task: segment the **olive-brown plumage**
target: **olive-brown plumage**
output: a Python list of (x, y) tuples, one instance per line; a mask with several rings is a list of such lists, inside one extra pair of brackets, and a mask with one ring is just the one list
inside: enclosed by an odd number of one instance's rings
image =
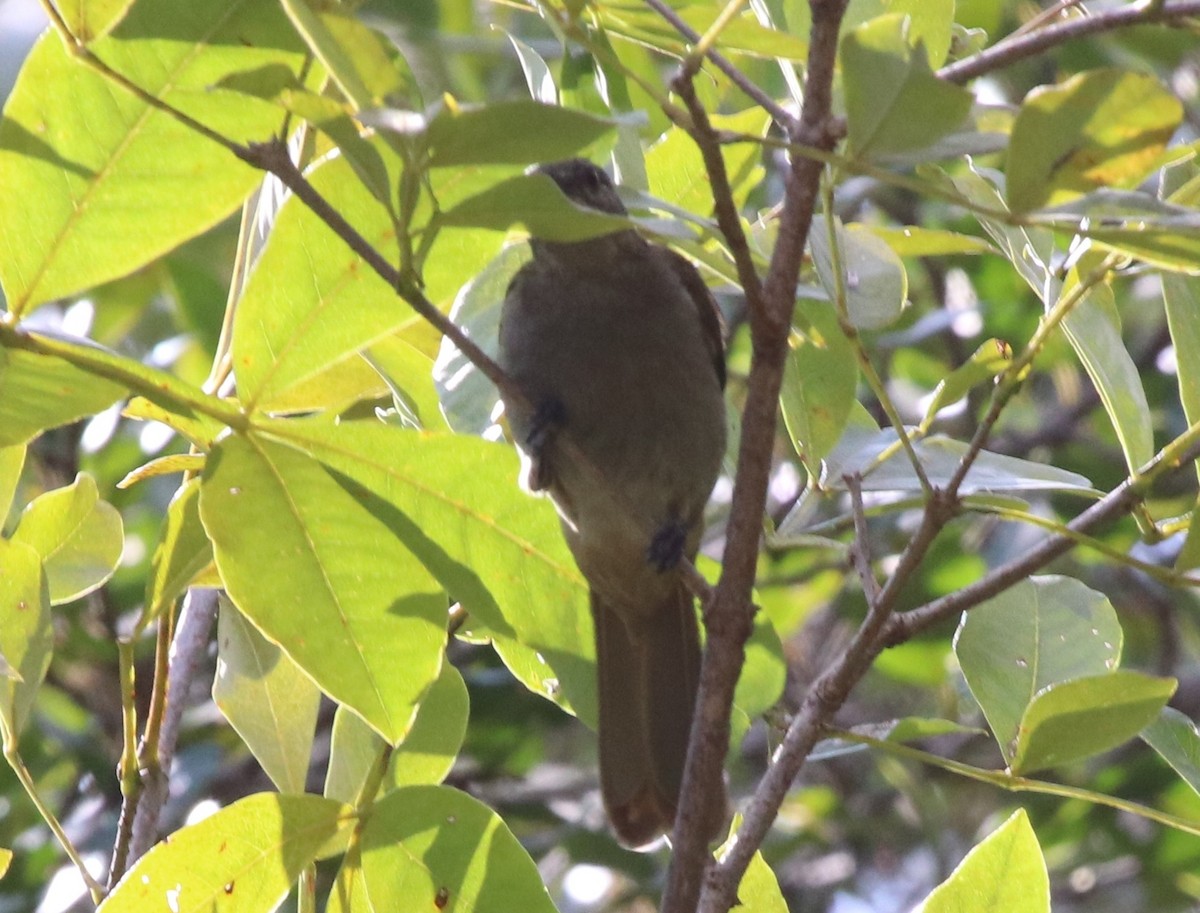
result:
[[(506, 402), (511, 423), (528, 460), (530, 488), (548, 490), (561, 514), (565, 536), (590, 589), (598, 668), (600, 771), (603, 798), (617, 837), (626, 845), (641, 846), (671, 830), (677, 808), (701, 658), (694, 602), (676, 570), (680, 557), (695, 558), (702, 529), (703, 510), (719, 472), (725, 441), (723, 344), (715, 303), (695, 269), (681, 257), (626, 230), (580, 242), (532, 241), (533, 259), (513, 278), (502, 309), (499, 362), (535, 408), (532, 413), (520, 403)], [(605, 172), (579, 159), (539, 167), (574, 202), (613, 214), (626, 212)], [(726, 802), (724, 795), (709, 797), (711, 834), (722, 824)], [(585, 459), (576, 460), (555, 435), (560, 427)]]

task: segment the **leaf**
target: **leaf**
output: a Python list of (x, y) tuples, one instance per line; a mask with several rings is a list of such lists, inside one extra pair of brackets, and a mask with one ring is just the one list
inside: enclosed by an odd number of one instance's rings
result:
[(1123, 633), (1114, 610), (1106, 597), (1071, 577), (1041, 576), (1027, 579), (964, 614), (954, 640), (955, 653), (972, 694), (979, 703), (1008, 762), (1014, 761), (1019, 726), (1037, 695), (1050, 686), (1084, 677), (1113, 674), (1120, 660)]
[(504, 231), (520, 223), (535, 237), (564, 241), (585, 240), (628, 228), (633, 224), (628, 218), (578, 207), (569, 200), (548, 176), (537, 174), (508, 178), (479, 193), (462, 200), (441, 213), (441, 224), (448, 226), (473, 227)]
[(918, 226), (907, 226), (896, 228), (881, 226), (870, 226), (869, 231), (882, 240), (900, 257), (922, 257), (967, 254), (995, 253), (996, 249), (984, 239), (951, 231), (922, 228)]
[(1142, 730), (1140, 737), (1173, 768), (1194, 791), (1200, 794), (1200, 735), (1194, 721), (1181, 712), (1170, 707), (1164, 707), (1156, 720)]
[(1180, 398), (1187, 424), (1192, 425), (1200, 421), (1200, 292), (1194, 279), (1188, 279), (1172, 274), (1162, 274), (1161, 279), (1163, 296), (1175, 359)]
[[(54, 31), (47, 31), (26, 60), (0, 123), (0, 205), (6, 216), (0, 226), (0, 278), (11, 310), (17, 317), (43, 303), (127, 274), (210, 227), (234, 210), (260, 180), (259, 173), (207, 138), (151, 107), (71, 57)], [(299, 71), (303, 50), (276, 4), (242, 0), (224, 0), (181, 6), (173, 0), (139, 0), (110, 34), (91, 43), (96, 56), (139, 87), (234, 141), (268, 140), (281, 124), (281, 112), (273, 105), (243, 96), (236, 105), (209, 88), (228, 73), (274, 62)]]
[[(640, 3), (624, 2), (609, 2), (598, 8), (601, 23), (607, 34), (647, 45), (673, 56), (682, 56), (688, 49), (675, 29), (656, 13), (646, 10)], [(807, 42), (800, 37), (804, 32), (789, 33), (764, 27), (752, 15), (744, 14), (729, 21), (720, 33), (719, 46), (723, 53), (744, 54), (756, 57), (803, 61), (807, 55)], [(704, 34), (715, 21), (717, 8), (709, 4), (689, 4), (675, 10), (698, 34)]]
[(524, 74), (531, 98), (537, 102), (550, 105), (558, 103), (558, 91), (549, 67), (543, 57), (532, 47), (506, 30), (505, 34), (517, 55)]
[[(439, 675), (422, 700), (412, 727), (402, 743), (393, 751), (383, 783), (384, 792), (403, 786), (440, 783), (450, 771), (465, 737), (469, 706), (467, 689), (461, 675), (453, 665), (446, 661)], [(345, 708), (339, 708), (334, 722), (329, 764), (324, 789), (327, 797), (351, 803), (357, 799), (370, 767), (378, 757), (383, 744), (377, 735)]]
[(7, 872), (13, 857), (12, 851), (6, 848), (0, 848), (0, 878), (2, 878)]
[(174, 913), (197, 913), (215, 910), (236, 910), (240, 913), (268, 913), (278, 907), (303, 869), (314, 860), (323, 845), (354, 824), (353, 810), (337, 802), (310, 795), (288, 795), (261, 793), (240, 800), (193, 825), (184, 827), (154, 847), (133, 866), (99, 907), (100, 913), (142, 913), (149, 910), (170, 910)]
[(1045, 863), (1037, 840), (1024, 809), (1018, 809), (1009, 819), (969, 853), (946, 881), (936, 888), (913, 913), (1008, 913), (1019, 910), (1023, 913), (1050, 913), (1050, 887)]
[[(378, 759), (386, 744), (380, 736), (345, 705), (340, 705), (336, 711), (330, 737), (329, 761), (322, 795), (347, 804), (355, 804), (372, 766)], [(450, 666), (446, 662), (442, 670)]]
[(12, 539), (31, 547), (42, 558), (52, 604), (60, 604), (77, 599), (99, 588), (112, 576), (119, 564), (124, 545), (122, 517), (113, 506), (99, 499), (96, 481), (88, 474), (80, 473), (71, 485), (42, 494), (26, 507)]
[(840, 440), (855, 400), (858, 378), (858, 363), (852, 346), (840, 329), (835, 313), (828, 303), (802, 298), (797, 303), (809, 323), (809, 330), (797, 341), (793, 333), (780, 396), (780, 406), (789, 435), (810, 474), (820, 477), (820, 463)]
[(364, 492), (299, 451), (259, 436), (234, 435), (219, 443), (210, 455), (201, 484), (200, 515), (214, 548), (217, 565), (229, 594), (242, 613), (334, 699), (349, 705), (392, 744), (398, 743), (410, 728), (418, 701), (437, 674), (443, 655), (446, 603), (442, 590), (378, 517)]
[[(347, 364), (358, 370), (359, 383), (378, 384), (378, 378), (358, 356), (358, 351), (390, 336), (416, 317), (410, 307), (299, 200), (291, 197), (282, 208), (247, 285), (235, 317), (232, 346), (241, 397), (247, 409), (276, 412), (314, 409), (345, 400), (346, 380), (335, 384), (324, 374)], [(386, 210), (360, 182), (345, 159), (337, 158), (319, 167), (309, 176), (314, 188), (390, 262), (399, 258), (394, 226)]]
[(1147, 193), (1101, 189), (1062, 205), (1030, 214), (1025, 218), (1030, 224), (1047, 226), (1070, 239), (1077, 235), (1091, 239), (1097, 249), (1118, 252), (1164, 270), (1194, 274), (1200, 271), (1200, 216), (1195, 209), (1161, 201)]
[(941, 409), (962, 399), (976, 386), (991, 380), (1008, 368), (1012, 360), (1012, 349), (1004, 340), (992, 338), (980, 345), (970, 358), (941, 381), (935, 389), (926, 413), (924, 423), (931, 423)]
[(153, 459), (130, 471), (116, 484), (116, 488), (123, 490), (151, 478), (190, 472), (195, 473), (202, 473), (206, 458), (203, 453), (177, 453)]
[(132, 4), (134, 0), (68, 0), (55, 5), (59, 12), (71, 35), (82, 43), (87, 44), (106, 33), (116, 26)]
[(429, 121), (424, 137), (429, 149), (429, 166), (433, 168), (488, 164), (524, 165), (559, 160), (577, 155), (613, 132), (614, 123), (579, 110), (544, 104), (528, 99), (522, 99), (481, 105), (460, 105), (448, 100), (438, 106)]
[[(907, 296), (907, 276), (902, 262), (886, 243), (861, 226), (843, 226), (835, 219), (836, 235), (842, 272), (841, 283), (850, 322), (859, 329), (880, 329), (894, 322), (901, 315)], [(832, 300), (837, 301), (838, 282), (829, 231), (817, 230), (810, 233), (811, 254), (821, 285)]]
[(199, 512), (200, 479), (191, 479), (177, 490), (168, 506), (159, 535), (158, 543), (151, 559), (151, 572), (147, 581), (143, 612), (138, 624), (139, 630), (161, 615), (205, 569), (214, 564), (212, 546), (201, 522)]
[[(756, 851), (749, 862), (738, 886), (737, 893), (737, 907), (741, 913), (788, 913), (788, 906), (785, 900), (774, 872), (763, 857), (761, 851)], [(716, 855), (721, 859), (721, 852)]]
[[(498, 338), (501, 310), (508, 286), (517, 272), (531, 257), (528, 244), (513, 244), (505, 247), (479, 274), (464, 285), (456, 297), (449, 316), (453, 322), (495, 359), (498, 353)], [(443, 337), (433, 369), (433, 378), (446, 420), (452, 430), (460, 433), (483, 434), (494, 424), (493, 417), (498, 399), (497, 388), (447, 339)]]
[(218, 650), (217, 669), (212, 690), (213, 699), (223, 716), (237, 732), (281, 793), (304, 793), (321, 693), (280, 648), (265, 639), (227, 599), (221, 599), (217, 635)]
[(361, 835), (362, 875), (370, 910), (440, 910), (463, 913), (554, 913), (555, 909), (532, 860), (501, 819), (480, 802), (456, 790), (440, 786), (411, 786), (396, 790), (376, 803)]
[(15, 749), (35, 696), (48, 668), (53, 647), (49, 594), (39, 554), (31, 548), (21, 543), (0, 538), (0, 654), (18, 677), (0, 676), (0, 729), (5, 749)]
[[(1138, 368), (1122, 341), (1114, 296), (1109, 284), (1093, 286), (1063, 319), (1064, 331), (1097, 390), (1118, 437), (1130, 472), (1134, 473), (1151, 460), (1155, 452), (1151, 415)], [(1063, 284), (1062, 295), (1070, 295), (1080, 282), (1079, 268), (1073, 268)]]
[(97, 378), (59, 358), (39, 355), (16, 349), (0, 348), (0, 446), (27, 443), (43, 431), (104, 411), (126, 393), (124, 386)]
[(583, 582), (561, 536), (557, 516), (548, 500), (528, 497), (517, 488), (518, 461), (512, 448), (460, 435), (421, 433), (373, 422), (343, 422), (336, 426), (317, 420), (270, 421), (269, 430), (319, 459), (335, 476), (362, 486), (371, 494), (363, 501), (390, 538), (409, 550), (470, 613), (469, 628), (485, 637), (514, 637), (545, 660), (540, 678), (551, 681), (583, 722), (595, 722), (595, 687), (592, 631)]
[(392, 754), (385, 782), (394, 787), (439, 783), (449, 774), (465, 738), (469, 713), (469, 695), (461, 673), (451, 663), (445, 662), (439, 675), (422, 700), (413, 726), (405, 739)]
[(1114, 672), (1056, 683), (1037, 693), (1023, 714), (1010, 767), (1013, 774), (1023, 774), (1099, 754), (1123, 744), (1136, 735), (1156, 718), (1177, 688), (1176, 679), (1154, 677), (1131, 671)]
[(1163, 149), (1182, 119), (1182, 104), (1151, 75), (1113, 68), (1079, 73), (1059, 85), (1038, 88), (1029, 93), (1022, 105), (1012, 129), (1007, 162), (1007, 204), (1018, 213), (1063, 202), (1100, 187), (1135, 187), (1155, 165)]
[(908, 26), (907, 17), (899, 14), (888, 14), (871, 20), (847, 33), (841, 41), (841, 59), (845, 85), (849, 152), (855, 157), (875, 158), (888, 153), (902, 152), (925, 147), (957, 128), (967, 117), (974, 99), (969, 91), (938, 79), (930, 68), (925, 49), (911, 47), (906, 33)]
[[(712, 189), (699, 147), (683, 128), (677, 126), (672, 128), (647, 151), (645, 164), (649, 179), (649, 191), (658, 198), (693, 213), (711, 214), (714, 207)], [(747, 195), (760, 185), (764, 173), (759, 152), (751, 142), (721, 147), (734, 202), (739, 208), (745, 205)], [(755, 107), (732, 115), (711, 117), (714, 128), (757, 136), (763, 135), (771, 119), (761, 108)]]
[(7, 516), (11, 510), (24, 465), (27, 448), (23, 445), (0, 446), (0, 532), (5, 528)]

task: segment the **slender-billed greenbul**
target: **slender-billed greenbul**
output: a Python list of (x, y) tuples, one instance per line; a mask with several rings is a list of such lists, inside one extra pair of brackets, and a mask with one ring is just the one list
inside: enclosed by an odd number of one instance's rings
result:
[[(626, 846), (643, 846), (671, 830), (677, 811), (702, 655), (693, 600), (678, 571), (681, 558), (694, 559), (700, 544), (704, 509), (720, 470), (726, 435), (723, 393), (725, 375), (721, 326), (714, 300), (695, 268), (685, 258), (626, 229), (580, 242), (531, 239), (533, 258), (514, 277), (502, 307), (499, 362), (533, 408), (505, 400), (511, 425), (526, 458), (527, 486), (550, 494), (561, 516), (565, 537), (590, 588), (598, 670), (600, 782), (605, 806), (617, 836)], [(549, 176), (573, 203), (621, 216), (627, 212), (606, 172), (587, 161), (576, 159), (539, 166), (534, 172)], [(723, 824), (727, 799), (722, 793), (703, 799), (709, 837)]]

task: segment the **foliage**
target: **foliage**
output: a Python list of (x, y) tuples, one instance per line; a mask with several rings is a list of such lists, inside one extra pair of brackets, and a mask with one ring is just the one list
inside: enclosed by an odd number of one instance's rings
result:
[[(834, 44), (820, 37), (846, 6), (833, 0), (408, 2), (46, 0), (51, 24), (25, 58), (0, 125), (0, 728), (8, 769), (0, 777), (0, 909), (274, 909), (289, 895), (299, 911), (638, 909), (687, 878), (688, 851), (629, 854), (606, 835), (594, 784), (595, 666), (585, 591), (548, 502), (522, 493), (489, 362), (505, 285), (526, 257), (525, 235), (580, 239), (631, 225), (696, 261), (722, 305), (729, 338), (731, 443), (700, 570), (719, 582), (705, 618), (733, 606), (744, 621), (745, 664), (734, 666), (727, 766), (739, 815), (709, 874), (751, 910), (1002, 910), (1185, 910), (1200, 894), (1200, 788), (1194, 572), (1200, 561), (1194, 463), (1200, 437), (1200, 184), (1194, 2), (1179, 0), (1033, 18), (1016, 2), (853, 0)], [(581, 211), (526, 166), (576, 154), (614, 166), (630, 218)], [(728, 623), (711, 628), (708, 674), (744, 648)], [(767, 491), (764, 524), (725, 521)], [(746, 542), (755, 579), (720, 576)], [(222, 590), (213, 658), (207, 646), (214, 587)], [(728, 909), (731, 898), (710, 885), (704, 909)]]

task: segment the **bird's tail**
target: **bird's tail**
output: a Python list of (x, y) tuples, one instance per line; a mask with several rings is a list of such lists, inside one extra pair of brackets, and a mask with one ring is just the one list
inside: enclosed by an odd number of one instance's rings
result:
[[(634, 847), (644, 846), (672, 829), (680, 795), (692, 716), (698, 687), (701, 659), (698, 628), (691, 594), (680, 582), (654, 611), (630, 618), (615, 611), (593, 592), (591, 602), (595, 627), (598, 674), (600, 771), (602, 793), (609, 818), (621, 843)], [(726, 803), (723, 789), (705, 804), (710, 838), (723, 825)]]

